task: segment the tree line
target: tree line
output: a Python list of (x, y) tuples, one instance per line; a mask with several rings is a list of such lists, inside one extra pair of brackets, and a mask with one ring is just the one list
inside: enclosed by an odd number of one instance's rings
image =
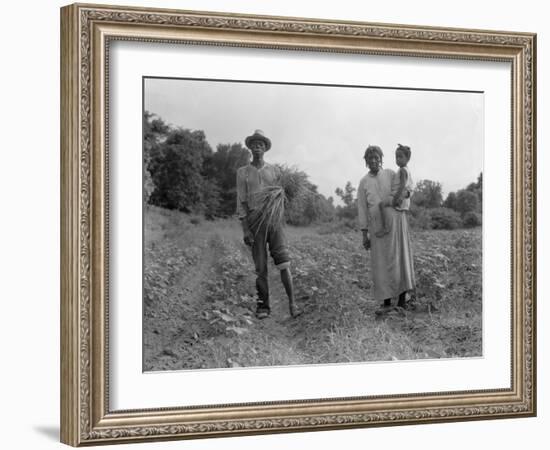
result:
[[(443, 201), (442, 187), (441, 183), (430, 180), (422, 180), (417, 183), (411, 197), (410, 220), (412, 227), (419, 229), (451, 229), (480, 226), (482, 222), (482, 201), (483, 177), (481, 172), (476, 181), (469, 184), (464, 188), (457, 191), (448, 193), (447, 197)], [(344, 205), (336, 207), (336, 215), (342, 219), (355, 221), (357, 216), (357, 199), (355, 194), (356, 190), (349, 180), (343, 188), (337, 188), (335, 192), (341, 199)]]
[(447, 197), (443, 200), (441, 183), (423, 179), (416, 186), (411, 202), (412, 224), (418, 228), (429, 229), (453, 229), (463, 227), (473, 227), (482, 225), (482, 200), (483, 176), (481, 172), (475, 182), (469, 183), (466, 187), (455, 192), (448, 193)]
[[(236, 210), (236, 177), (237, 169), (249, 163), (250, 157), (249, 151), (241, 143), (219, 144), (214, 150), (208, 142), (204, 131), (170, 126), (155, 114), (145, 111), (143, 119), (144, 165), (144, 199), (147, 203), (169, 209), (174, 209), (188, 213), (201, 214), (210, 219), (233, 216)], [(455, 192), (450, 192), (444, 200), (441, 183), (430, 180), (422, 180), (417, 183), (411, 198), (411, 226), (422, 229), (449, 229), (479, 226), (482, 221), (482, 173), (476, 181)], [(356, 188), (348, 181), (344, 187), (335, 189), (335, 193), (341, 200), (342, 205), (335, 205), (333, 197), (326, 197), (318, 192), (318, 187), (310, 182), (307, 174), (299, 171), (304, 182), (306, 195), (296, 198), (285, 210), (287, 223), (298, 226), (337, 220), (346, 222), (355, 229), (357, 216)], [(290, 170), (296, 173), (297, 169), (280, 166), (281, 171)]]
[[(249, 151), (241, 143), (219, 144), (214, 150), (208, 142), (204, 131), (170, 126), (155, 114), (145, 111), (143, 118), (144, 164), (144, 199), (146, 203), (187, 213), (202, 214), (208, 219), (235, 215), (237, 201), (236, 180), (237, 169), (249, 163), (250, 157)], [(335, 215), (335, 209), (332, 198), (327, 198), (318, 192), (318, 187), (309, 181), (307, 174), (300, 172), (305, 183), (304, 190), (308, 194), (295, 199), (286, 209), (285, 213), (287, 222), (294, 225), (308, 225), (312, 223), (331, 220)], [(280, 170), (296, 173), (297, 169), (280, 166)]]

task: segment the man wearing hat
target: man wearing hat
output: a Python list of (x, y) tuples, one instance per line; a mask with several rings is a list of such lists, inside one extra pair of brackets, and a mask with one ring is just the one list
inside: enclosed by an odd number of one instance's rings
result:
[(266, 163), (263, 156), (271, 147), (271, 142), (261, 130), (257, 130), (251, 135), (245, 138), (245, 143), (252, 153), (252, 162), (238, 169), (237, 174), (237, 213), (242, 225), (245, 244), (251, 247), (256, 273), (257, 305), (256, 316), (261, 319), (268, 317), (270, 313), (268, 278), (268, 260), (267, 247), (279, 272), (288, 298), (291, 317), (296, 317), (300, 313), (295, 304), (294, 290), (290, 268), (290, 259), (282, 226), (272, 229), (263, 224), (255, 227), (248, 222), (251, 212), (261, 207), (253, 195), (265, 187), (275, 185), (279, 174), (277, 167)]

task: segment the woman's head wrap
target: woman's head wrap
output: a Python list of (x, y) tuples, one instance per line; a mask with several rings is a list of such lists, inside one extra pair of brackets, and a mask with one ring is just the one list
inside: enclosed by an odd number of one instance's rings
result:
[(378, 154), (378, 155), (382, 161), (383, 157), (383, 153), (380, 147), (375, 145), (369, 145), (365, 151), (364, 155), (364, 159), (367, 160), (368, 157), (372, 154)]

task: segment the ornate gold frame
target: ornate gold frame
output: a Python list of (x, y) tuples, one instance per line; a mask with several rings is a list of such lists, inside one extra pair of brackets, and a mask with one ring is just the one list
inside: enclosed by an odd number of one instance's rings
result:
[[(61, 386), (61, 441), (73, 446), (151, 440), (207, 437), (465, 420), (528, 416), (536, 415), (536, 209), (535, 121), (536, 51), (536, 34), (440, 28), (274, 17), (75, 4), (61, 9)], [(244, 404), (240, 405), (113, 412), (109, 410), (107, 361), (108, 275), (107, 267), (108, 245), (107, 154), (106, 66), (110, 41), (116, 39), (318, 51), (506, 61), (512, 65), (512, 263), (512, 384), (509, 389), (379, 397)]]

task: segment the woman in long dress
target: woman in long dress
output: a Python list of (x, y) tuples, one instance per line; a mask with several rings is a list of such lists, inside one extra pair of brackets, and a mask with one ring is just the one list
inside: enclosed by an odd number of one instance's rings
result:
[(369, 146), (365, 152), (364, 158), (369, 172), (361, 179), (358, 190), (358, 210), (359, 224), (363, 234), (363, 244), (364, 248), (371, 251), (371, 259), (374, 294), (375, 300), (382, 303), (383, 308), (391, 307), (392, 298), (398, 297), (398, 306), (405, 307), (406, 292), (415, 288), (415, 279), (407, 213), (391, 207), (386, 208), (387, 234), (379, 233), (383, 226), (379, 204), (391, 194), (392, 180), (395, 174), (391, 169), (382, 169), (383, 153), (379, 146)]

